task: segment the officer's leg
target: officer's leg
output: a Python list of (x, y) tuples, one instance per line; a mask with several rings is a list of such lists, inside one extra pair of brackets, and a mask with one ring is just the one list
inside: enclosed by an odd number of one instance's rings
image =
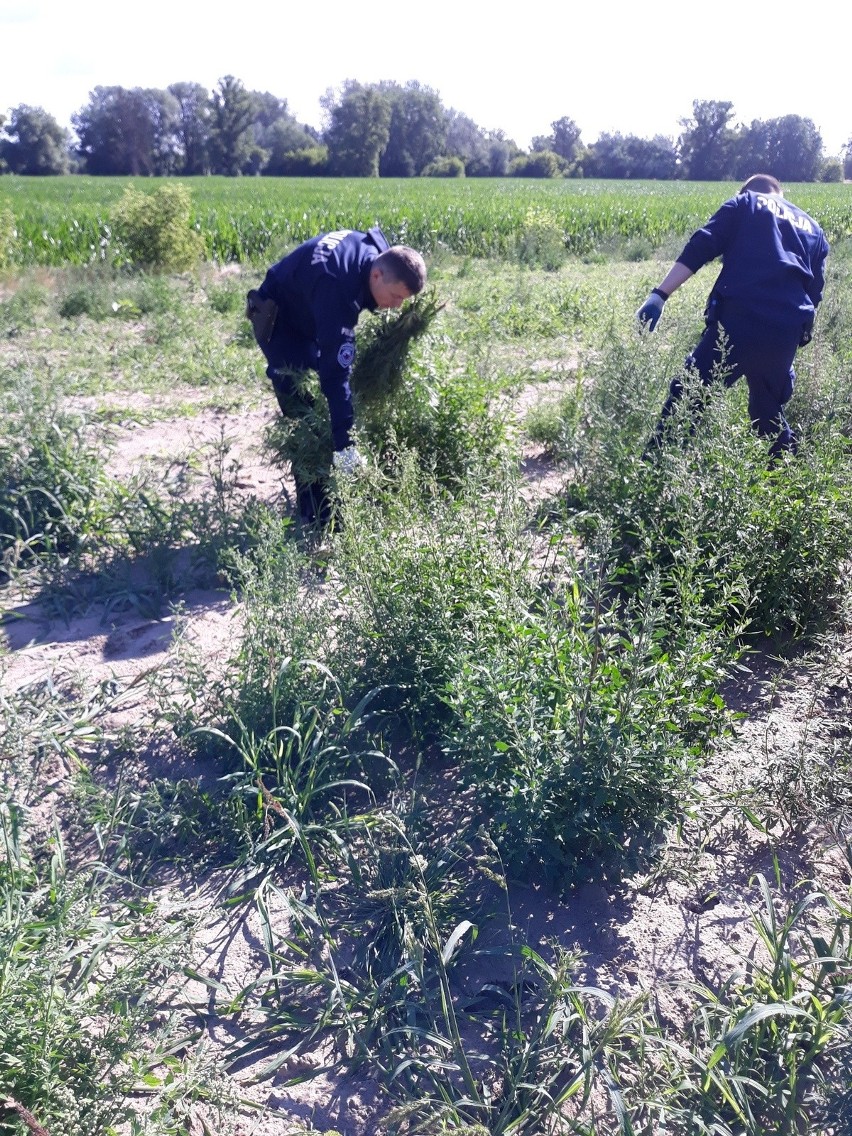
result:
[[(647, 454), (662, 444), (667, 422), (683, 398), (685, 375), (696, 375), (705, 389), (722, 377), (728, 386), (742, 373), (731, 360), (729, 347), (720, 333), (718, 322), (709, 323), (693, 352), (685, 359), (683, 373), (671, 380), (668, 396), (661, 411), (660, 417), (646, 449)], [(696, 401), (689, 407), (694, 429), (701, 412), (701, 401)]]
[(737, 351), (749, 388), (749, 417), (756, 431), (762, 436), (773, 439), (769, 456), (774, 459), (785, 451), (796, 453), (797, 440), (784, 415), (783, 408), (792, 395), (795, 379), (793, 364), (801, 329), (759, 325), (751, 321), (748, 325), (738, 329)]
[[(297, 420), (306, 415), (313, 406), (313, 397), (304, 389), (304, 378), (306, 370), (317, 367), (317, 350), (314, 344), (288, 327), (280, 317), (272, 337), (267, 344), (260, 344), (268, 363), (266, 373), (271, 383), (283, 417)], [(304, 524), (313, 524), (325, 511), (325, 489), (319, 482), (304, 482), (294, 470), (296, 498), (300, 518)]]
[(778, 382), (768, 381), (760, 375), (748, 376), (749, 390), (749, 416), (755, 428), (760, 435), (773, 438), (773, 442), (770, 448), (770, 457), (774, 459), (786, 451), (795, 454), (798, 449), (798, 441), (783, 413), (783, 407), (792, 395), (795, 379), (795, 373), (792, 365)]

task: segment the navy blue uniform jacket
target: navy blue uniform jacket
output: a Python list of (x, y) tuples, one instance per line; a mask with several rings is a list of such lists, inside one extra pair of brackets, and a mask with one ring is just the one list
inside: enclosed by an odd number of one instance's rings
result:
[(813, 320), (814, 310), (822, 299), (824, 284), (824, 263), (830, 247), (819, 225), (806, 213), (780, 196), (749, 191), (739, 194), (725, 202), (703, 227), (695, 232), (687, 243), (678, 260), (693, 272), (720, 255), (724, 258), (722, 270), (713, 287), (710, 300), (717, 299), (723, 308), (725, 300), (733, 300), (739, 309), (768, 324), (808, 326)]
[(269, 269), (259, 291), (263, 297), (273, 299), (279, 306), (277, 322), (286, 325), (288, 330), (316, 346), (318, 371), (322, 389), (329, 401), (335, 449), (341, 448), (349, 443), (348, 430), (352, 423), (351, 396), (349, 378), (355, 355), (355, 326), (362, 310), (375, 311), (376, 305), (368, 285), (373, 261), (390, 246), (381, 229), (373, 228), (367, 232), (344, 230), (326, 233), (306, 241)]

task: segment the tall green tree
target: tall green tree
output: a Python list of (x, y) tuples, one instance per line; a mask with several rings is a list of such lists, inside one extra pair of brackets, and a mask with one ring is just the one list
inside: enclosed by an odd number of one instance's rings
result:
[(280, 118), (262, 133), (261, 142), (268, 156), (263, 173), (272, 176), (285, 176), (292, 175), (298, 171), (314, 175), (322, 172), (327, 163), (327, 150), (319, 145), (315, 135), (307, 128), (301, 125), (292, 117)]
[(200, 175), (209, 172), (210, 164), (209, 151), (212, 105), (209, 92), (201, 84), (190, 82), (179, 82), (169, 85), (168, 91), (176, 101), (178, 108), (176, 131), (180, 144), (180, 163), (179, 172), (186, 175)]
[(726, 101), (694, 100), (692, 117), (680, 119), (680, 124), (683, 130), (679, 140), (679, 154), (683, 175), (690, 180), (724, 180), (733, 178), (737, 155), (737, 134), (729, 125), (733, 115), (733, 104)]
[(445, 111), (445, 124), (446, 132), (445, 151), (447, 155), (459, 158), (464, 164), (466, 173), (471, 173), (476, 169), (485, 168), (488, 164), (488, 139), (485, 131), (470, 118), (453, 109)]
[[(272, 176), (285, 176), (292, 172), (294, 164), (293, 154), (300, 154), (296, 164), (301, 168), (310, 167), (312, 172), (317, 172), (316, 167), (324, 164), (326, 158), (319, 153), (317, 132), (299, 124), (288, 108), (287, 101), (269, 93), (252, 91), (251, 95), (255, 108), (253, 128), (256, 144), (266, 156), (262, 172)], [(313, 160), (306, 158), (306, 151), (313, 151)]]
[(604, 133), (588, 147), (583, 158), (583, 170), (586, 176), (617, 179), (674, 179), (677, 174), (677, 151), (673, 140), (659, 135), (649, 139), (628, 135)]
[(12, 109), (9, 123), (4, 130), (7, 136), (0, 141), (0, 159), (11, 172), (28, 175), (59, 175), (68, 173), (70, 162), (69, 148), (70, 132), (60, 125), (55, 118), (42, 108), (22, 104)]
[(71, 118), (79, 140), (79, 152), (87, 172), (96, 175), (128, 174), (149, 176), (174, 173), (179, 161), (180, 146), (178, 130), (179, 108), (176, 100), (166, 90), (97, 86), (91, 94), (88, 104)]
[(388, 143), (392, 110), (389, 98), (385, 92), (374, 86), (365, 86), (353, 80), (346, 80), (339, 97), (329, 90), (320, 102), (328, 115), (328, 124), (324, 137), (328, 149), (331, 172), (338, 176), (361, 177), (378, 177), (380, 157)]
[(533, 153), (549, 152), (554, 153), (561, 159), (564, 169), (570, 169), (578, 159), (581, 149), (581, 129), (572, 118), (564, 116), (551, 124), (551, 134), (534, 137), (530, 148)]
[(823, 161), (823, 140), (812, 120), (795, 115), (788, 115), (770, 120), (755, 120), (742, 132), (739, 142), (738, 177), (745, 178), (756, 172), (768, 172), (782, 181), (816, 181), (820, 177)]
[(401, 86), (395, 83), (381, 83), (379, 88), (389, 99), (391, 110), (387, 144), (380, 156), (379, 169), (381, 176), (396, 177), (408, 177), (417, 175), (434, 159), (445, 152), (447, 133), (446, 113), (437, 91), (413, 81)]
[(235, 176), (249, 172), (256, 172), (265, 162), (267, 156), (257, 142), (253, 131), (256, 109), (255, 99), (240, 80), (229, 75), (222, 78), (212, 96), (211, 130), (210, 137), (211, 167), (214, 173)]

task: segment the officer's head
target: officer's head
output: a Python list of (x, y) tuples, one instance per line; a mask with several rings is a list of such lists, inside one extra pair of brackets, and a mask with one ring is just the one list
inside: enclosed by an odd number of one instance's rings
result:
[(410, 247), (400, 245), (392, 247), (375, 258), (372, 264), (369, 277), (369, 285), (371, 293), (379, 308), (399, 308), (405, 300), (422, 291), (426, 282), (426, 267), (421, 255)]
[(751, 192), (767, 194), (774, 194), (783, 197), (783, 190), (780, 182), (774, 176), (767, 174), (755, 174), (748, 178), (741, 188), (740, 193)]

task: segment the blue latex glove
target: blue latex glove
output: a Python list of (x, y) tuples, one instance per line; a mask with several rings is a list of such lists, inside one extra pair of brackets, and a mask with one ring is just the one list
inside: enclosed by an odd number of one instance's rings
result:
[(658, 323), (666, 300), (657, 291), (652, 291), (636, 313), (636, 318), (641, 328), (653, 331)]

